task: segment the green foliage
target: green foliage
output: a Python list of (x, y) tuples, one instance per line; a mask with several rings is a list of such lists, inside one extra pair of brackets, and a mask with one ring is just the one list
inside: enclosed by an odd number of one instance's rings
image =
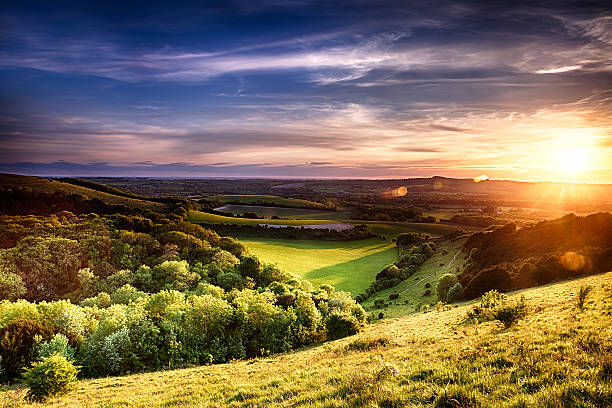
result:
[(449, 289), (453, 287), (458, 281), (456, 274), (449, 273), (444, 275), (439, 278), (437, 283), (436, 290), (439, 300), (443, 301), (447, 301), (447, 296)]
[(72, 362), (75, 358), (75, 351), (69, 344), (69, 340), (64, 334), (58, 333), (49, 340), (40, 342), (33, 347), (38, 360), (43, 360), (57, 354), (63, 356), (67, 360)]
[(77, 380), (78, 369), (62, 355), (55, 354), (35, 364), (23, 374), (24, 381), (29, 388), (26, 398), (31, 401), (43, 402), (49, 397), (62, 395), (67, 393), (74, 388)]
[(14, 301), (18, 299), (26, 293), (26, 288), (22, 279), (20, 276), (14, 273), (10, 272), (0, 265), (0, 300), (7, 300)]
[(446, 300), (448, 303), (452, 303), (460, 301), (463, 299), (463, 287), (460, 282), (458, 282), (450, 288), (446, 296)]
[(326, 321), (327, 337), (329, 340), (333, 340), (349, 336), (356, 334), (360, 331), (362, 326), (354, 316), (343, 313), (333, 312), (327, 317)]
[(380, 337), (374, 338), (360, 337), (347, 344), (344, 348), (345, 351), (358, 351), (363, 352), (381, 348), (386, 348), (392, 345), (392, 341), (387, 337)]
[(503, 324), (505, 328), (509, 328), (517, 322), (527, 314), (527, 307), (523, 295), (518, 301), (508, 302), (505, 295), (497, 291), (493, 290), (488, 292), (482, 296), (480, 305), (474, 306), (467, 314), (465, 321), (475, 321), (480, 322), (490, 320), (496, 320)]
[(28, 365), (33, 359), (32, 353), (32, 349), (37, 339), (41, 339), (45, 340), (50, 339), (53, 335), (52, 329), (34, 320), (16, 320), (9, 323), (0, 330), (0, 352), (5, 380), (10, 380), (17, 377), (20, 373), (22, 368)]

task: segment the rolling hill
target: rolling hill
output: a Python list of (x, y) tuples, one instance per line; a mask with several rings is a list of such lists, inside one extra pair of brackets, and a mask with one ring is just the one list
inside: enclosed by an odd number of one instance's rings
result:
[[(47, 407), (176, 407), (180, 406), (231, 407), (263, 406), (270, 407), (508, 407), (587, 407), (600, 408), (612, 406), (612, 272), (515, 293), (512, 298), (524, 296), (528, 309), (527, 316), (514, 327), (507, 329), (493, 321), (476, 325), (459, 323), (471, 307), (468, 303), (446, 311), (434, 311), (372, 324), (361, 334), (288, 354), (218, 365), (119, 377), (113, 377), (80, 381), (75, 391), (65, 397), (49, 400)], [(0, 398), (8, 404), (18, 404), (25, 391), (4, 386), (0, 391)], [(583, 311), (577, 308), (575, 301), (579, 289), (585, 285), (592, 288)]]

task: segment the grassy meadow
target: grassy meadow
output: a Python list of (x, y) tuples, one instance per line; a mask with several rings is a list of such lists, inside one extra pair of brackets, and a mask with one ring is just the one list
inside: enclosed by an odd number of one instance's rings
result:
[[(464, 305), (445, 311), (432, 311), (401, 318), (385, 320), (368, 326), (361, 334), (283, 355), (187, 369), (79, 381), (75, 391), (66, 396), (50, 400), (44, 407), (257, 407), (498, 407), (505, 408), (534, 407), (610, 407), (612, 402), (612, 272), (523, 291), (510, 296), (524, 295), (528, 308), (527, 316), (508, 330), (495, 321), (477, 324), (460, 324), (471, 305)], [(7, 406), (17, 406), (25, 391), (18, 388), (0, 387), (0, 400)], [(576, 299), (579, 288), (584, 285), (593, 287), (582, 310), (577, 308)], [(31, 407), (44, 406), (36, 404), (23, 404)]]
[(376, 274), (385, 266), (397, 261), (397, 249), (394, 244), (376, 238), (364, 240), (343, 242), (306, 240), (253, 238), (242, 238), (241, 241), (247, 245), (252, 253), (269, 263), (276, 263), (295, 276), (310, 281), (315, 288), (324, 283), (332, 284), (337, 289), (351, 292), (354, 296), (365, 290), (374, 279)]

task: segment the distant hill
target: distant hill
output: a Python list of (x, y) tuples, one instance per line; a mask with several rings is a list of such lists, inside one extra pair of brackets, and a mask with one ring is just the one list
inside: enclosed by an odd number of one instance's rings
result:
[(4, 214), (45, 214), (65, 210), (77, 213), (88, 212), (114, 206), (122, 206), (126, 208), (157, 210), (163, 210), (167, 206), (163, 203), (153, 201), (146, 197), (124, 194), (110, 190), (111, 188), (94, 183), (88, 182), (87, 186), (68, 183), (47, 178), (6, 174), (0, 174), (0, 212)]

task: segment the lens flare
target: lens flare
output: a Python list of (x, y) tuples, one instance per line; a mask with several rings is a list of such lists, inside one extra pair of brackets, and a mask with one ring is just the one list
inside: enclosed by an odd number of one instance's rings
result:
[(480, 182), (489, 180), (489, 177), (485, 174), (478, 176), (473, 179), (474, 181), (474, 182), (478, 183)]

